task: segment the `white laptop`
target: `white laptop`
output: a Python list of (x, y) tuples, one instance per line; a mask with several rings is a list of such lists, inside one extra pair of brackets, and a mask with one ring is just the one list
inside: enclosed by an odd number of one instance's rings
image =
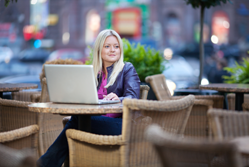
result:
[(117, 100), (99, 100), (98, 97), (95, 80), (94, 78), (93, 67), (92, 65), (59, 65), (45, 64), (45, 71), (47, 82), (49, 97), (51, 102), (60, 103), (72, 103), (95, 104), (100, 104), (117, 103), (121, 101)]

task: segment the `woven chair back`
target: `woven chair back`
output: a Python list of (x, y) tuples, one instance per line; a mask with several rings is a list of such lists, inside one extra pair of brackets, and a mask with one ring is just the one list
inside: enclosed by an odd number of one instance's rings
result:
[(194, 104), (191, 111), (187, 124), (185, 129), (184, 134), (185, 137), (189, 136), (197, 138), (206, 138), (211, 137), (212, 134), (210, 130), (208, 120), (207, 113), (209, 109), (213, 108), (213, 101), (211, 100), (195, 100)]
[(0, 167), (34, 167), (35, 165), (35, 158), (33, 154), (28, 150), (20, 150), (12, 149), (3, 145), (0, 144)]
[[(197, 166), (226, 167), (242, 167), (240, 153), (239, 155), (238, 149), (234, 143), (224, 142), (217, 142), (205, 140), (197, 140), (194, 138), (185, 138), (181, 136), (166, 132), (160, 126), (156, 125), (151, 125), (145, 132), (147, 138), (153, 145), (159, 156), (163, 166), (168, 167), (176, 167), (180, 166), (189, 167)], [(206, 159), (207, 165), (198, 159)]]
[(157, 75), (147, 76), (145, 79), (145, 81), (151, 85), (152, 89), (155, 94), (156, 98), (159, 100), (169, 100), (171, 99), (171, 95), (167, 85), (166, 83), (166, 79), (164, 75), (163, 74), (159, 74)]
[[(233, 139), (237, 137), (249, 136), (249, 112), (241, 112), (229, 110), (213, 109), (212, 109), (208, 111), (208, 113), (209, 121), (216, 140), (229, 140)], [(242, 159), (244, 165), (247, 166), (249, 165), (249, 157), (248, 155), (244, 155), (243, 154)]]
[(30, 102), (24, 102), (13, 100), (1, 99), (0, 97), (0, 132), (3, 132), (12, 130), (16, 129), (30, 125), (37, 124), (38, 120), (38, 114), (36, 113), (30, 112), (28, 109), (28, 105), (32, 103)]
[(247, 112), (238, 112), (230, 110), (212, 109), (208, 111), (208, 116), (213, 130), (214, 136), (217, 140), (227, 140), (232, 139), (236, 137), (245, 136), (249, 136), (249, 113)]
[[(37, 144), (38, 139), (38, 135), (39, 127), (36, 125), (31, 125), (17, 129), (3, 132), (0, 132), (0, 143), (3, 145), (7, 146), (7, 147), (20, 150), (21, 149), (27, 148), (31, 150), (34, 157), (37, 158), (38, 158), (38, 142)], [(1, 167), (1, 162), (0, 165)]]
[[(231, 93), (227, 95), (228, 109), (231, 110), (235, 110), (235, 94), (233, 93)], [(244, 94), (244, 104), (249, 104), (249, 94)], [(248, 110), (243, 108), (244, 111), (248, 111)]]
[(153, 101), (143, 100), (125, 99), (123, 102), (123, 117), (122, 136), (124, 140), (127, 144), (127, 146), (124, 146), (123, 151), (124, 152), (120, 153), (125, 155), (123, 161), (125, 165), (132, 166), (160, 166), (160, 162), (156, 155), (155, 151), (152, 147), (151, 144), (146, 141), (144, 137), (144, 131), (147, 126), (154, 123), (158, 124), (166, 131), (172, 133), (179, 134), (183, 134), (195, 99), (193, 95), (188, 96), (178, 100), (166, 101)]

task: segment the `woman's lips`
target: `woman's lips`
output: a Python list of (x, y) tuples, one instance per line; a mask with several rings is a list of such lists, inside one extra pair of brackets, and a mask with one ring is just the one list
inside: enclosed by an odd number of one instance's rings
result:
[(108, 55), (110, 56), (114, 56), (112, 57), (116, 56), (112, 54), (113, 55)]

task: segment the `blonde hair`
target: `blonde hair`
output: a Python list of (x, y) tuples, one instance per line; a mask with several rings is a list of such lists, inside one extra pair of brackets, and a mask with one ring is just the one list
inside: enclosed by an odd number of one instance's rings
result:
[(102, 65), (103, 67), (102, 61), (101, 52), (105, 41), (107, 37), (111, 36), (115, 36), (118, 40), (120, 46), (120, 50), (121, 54), (119, 60), (114, 63), (113, 71), (112, 72), (109, 78), (109, 81), (105, 87), (106, 88), (114, 84), (118, 75), (122, 70), (124, 66), (123, 57), (123, 44), (121, 39), (118, 33), (113, 30), (108, 29), (101, 31), (98, 35), (94, 45), (93, 56), (93, 64), (95, 81), (98, 86), (98, 78), (97, 80), (98, 74), (100, 74), (102, 71)]

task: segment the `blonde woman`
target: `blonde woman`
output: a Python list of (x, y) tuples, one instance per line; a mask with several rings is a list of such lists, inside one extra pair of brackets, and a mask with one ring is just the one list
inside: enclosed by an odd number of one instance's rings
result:
[[(96, 39), (94, 48), (93, 53), (93, 65), (94, 69), (95, 81), (97, 86), (98, 94), (99, 99), (114, 100), (119, 100), (121, 101), (125, 98), (139, 98), (140, 92), (140, 81), (135, 69), (133, 65), (129, 62), (125, 63), (123, 61), (123, 46), (122, 41), (118, 33), (113, 30), (106, 29), (100, 32)], [(72, 116), (61, 133), (45, 154), (38, 159), (37, 165), (41, 167), (61, 167), (64, 161), (68, 154), (68, 146), (65, 131), (70, 128), (77, 129), (78, 125), (78, 116)], [(122, 114), (108, 114), (101, 116), (91, 116), (91, 123), (92, 127), (91, 132), (96, 134), (107, 135), (120, 135), (122, 127)]]

